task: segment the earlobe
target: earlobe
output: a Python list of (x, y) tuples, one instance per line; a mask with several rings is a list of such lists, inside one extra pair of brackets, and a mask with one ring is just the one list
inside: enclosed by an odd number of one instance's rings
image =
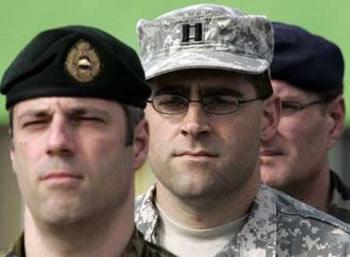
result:
[(135, 170), (141, 167), (144, 163), (147, 157), (149, 141), (149, 131), (148, 122), (144, 119), (136, 126), (135, 130), (134, 145), (133, 143), (134, 153), (134, 170)]
[(278, 96), (274, 95), (269, 98), (269, 99), (265, 100), (265, 107), (264, 105), (262, 124), (261, 139), (262, 143), (267, 143), (271, 141), (274, 137), (277, 132), (277, 128), (281, 115), (281, 104), (280, 99)]
[(335, 144), (336, 140), (340, 137), (343, 132), (344, 128), (345, 110), (345, 104), (343, 96), (339, 96), (336, 98), (330, 103), (329, 104), (327, 108), (327, 113), (329, 120), (329, 132), (328, 149), (329, 149)]

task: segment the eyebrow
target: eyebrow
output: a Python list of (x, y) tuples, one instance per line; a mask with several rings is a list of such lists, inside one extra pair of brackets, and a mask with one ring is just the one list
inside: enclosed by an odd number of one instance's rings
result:
[(76, 107), (78, 108), (74, 108), (68, 111), (68, 115), (75, 116), (90, 114), (99, 115), (104, 117), (108, 117), (109, 116), (107, 112), (103, 110), (97, 108), (91, 107)]
[[(77, 116), (89, 114), (92, 114), (101, 116), (105, 118), (108, 118), (109, 116), (107, 112), (103, 110), (88, 106), (90, 107), (75, 107), (71, 108), (66, 111), (64, 111), (65, 114), (69, 116)], [(28, 110), (22, 113), (18, 116), (18, 120), (20, 120), (26, 117), (39, 117), (37, 118), (50, 116), (51, 111), (46, 109), (40, 109), (36, 110)]]
[(217, 86), (215, 87), (211, 87), (205, 88), (200, 90), (200, 94), (203, 95), (231, 95), (239, 97), (244, 95), (242, 93), (236, 90), (231, 89), (231, 88)]
[(280, 101), (283, 102), (301, 102), (305, 101), (305, 99), (301, 99), (301, 97), (297, 96), (288, 96), (284, 97), (280, 97)]
[(27, 111), (26, 111), (22, 113), (18, 116), (18, 120), (20, 120), (26, 117), (43, 117), (48, 116), (48, 111), (46, 110), (29, 110)]
[(190, 88), (188, 87), (183, 86), (179, 85), (170, 85), (172, 86), (167, 86), (155, 88), (153, 91), (153, 95), (169, 94), (176, 95), (181, 95), (190, 93)]
[[(189, 86), (176, 85), (172, 85), (170, 86), (166, 86), (155, 88), (152, 95), (170, 94), (175, 95), (185, 95), (190, 94), (191, 91)], [(244, 95), (240, 92), (236, 90), (227, 87), (218, 86), (214, 86), (210, 87), (200, 88), (200, 94), (203, 95), (233, 95), (239, 97), (243, 96)]]

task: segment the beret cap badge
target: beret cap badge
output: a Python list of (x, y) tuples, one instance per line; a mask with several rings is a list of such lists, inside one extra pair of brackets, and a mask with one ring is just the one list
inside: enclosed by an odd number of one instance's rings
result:
[(144, 71), (136, 51), (109, 33), (93, 27), (75, 25), (49, 29), (41, 32), (32, 39), (15, 58), (5, 72), (0, 82), (0, 93), (6, 95), (6, 108), (9, 109), (16, 104), (24, 100), (42, 97), (88, 97), (114, 101), (144, 109), (146, 105), (146, 101), (151, 93), (151, 89), (145, 78)]
[(75, 43), (72, 48), (69, 49), (65, 63), (65, 67), (67, 72), (76, 80), (82, 83), (92, 82), (101, 72), (101, 62), (97, 52), (93, 46), (87, 41), (83, 39), (81, 39)]

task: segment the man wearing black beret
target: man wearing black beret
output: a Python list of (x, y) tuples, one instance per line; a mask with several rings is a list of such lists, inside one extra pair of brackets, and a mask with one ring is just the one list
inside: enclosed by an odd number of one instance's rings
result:
[(275, 50), (271, 70), (272, 83), (275, 94), (281, 97), (282, 109), (282, 115), (276, 136), (269, 142), (265, 142), (261, 150), (262, 165), (261, 172), (263, 182), (286, 192), (292, 196), (328, 213), (348, 223), (350, 222), (350, 191), (334, 172), (329, 168), (328, 152), (342, 133), (344, 125), (345, 107), (343, 92), (344, 60), (339, 47), (325, 39), (296, 26), (274, 22), (273, 26), (275, 35)]
[(8, 68), (1, 82), (0, 92), (6, 95), (6, 107), (10, 112), (11, 156), (12, 165), (17, 178), (24, 204), (24, 232), (9, 251), (3, 252), (0, 256), (23, 257), (72, 256), (131, 256), (174, 256), (160, 248), (144, 241), (141, 234), (136, 230), (133, 222), (134, 170), (143, 164), (147, 152), (148, 140), (147, 124), (143, 118), (143, 110), (150, 91), (137, 55), (132, 49), (107, 33), (91, 27), (71, 26), (44, 31), (34, 38), (22, 51)]

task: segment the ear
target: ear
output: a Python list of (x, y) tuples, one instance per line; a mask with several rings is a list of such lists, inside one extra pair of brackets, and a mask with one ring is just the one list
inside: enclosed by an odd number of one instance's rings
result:
[(147, 157), (149, 141), (149, 131), (148, 122), (144, 119), (136, 126), (135, 131), (134, 142), (133, 146), (134, 152), (134, 170), (135, 170), (141, 167), (144, 163)]
[(15, 151), (14, 153), (15, 149), (13, 139), (14, 138), (11, 138), (10, 147), (10, 156), (12, 168), (12, 171), (16, 173), (15, 162)]
[(261, 143), (263, 144), (267, 144), (273, 139), (277, 132), (277, 128), (281, 115), (281, 102), (279, 97), (275, 95), (272, 95), (272, 96), (265, 100), (264, 103), (262, 122), (261, 139)]
[(328, 122), (329, 124), (328, 137), (328, 141), (327, 145), (329, 150), (333, 145), (334, 145), (336, 141), (341, 135), (344, 129), (345, 109), (345, 104), (343, 96), (338, 96), (327, 105), (327, 114), (326, 112)]

